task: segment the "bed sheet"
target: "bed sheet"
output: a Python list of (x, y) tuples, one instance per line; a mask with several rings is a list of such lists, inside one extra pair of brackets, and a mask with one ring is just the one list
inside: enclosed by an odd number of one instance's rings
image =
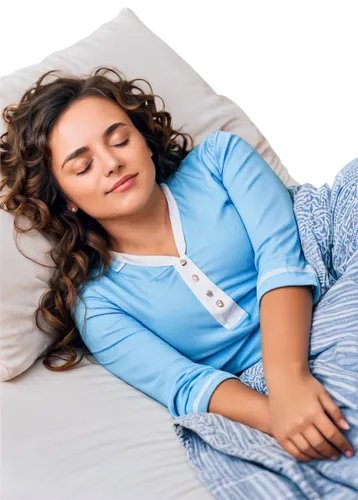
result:
[(0, 496), (1, 500), (172, 500), (208, 500), (213, 498), (187, 462), (185, 453), (172, 430), (173, 419), (165, 407), (112, 375), (100, 365), (86, 360), (77, 368), (63, 372), (52, 372), (45, 368), (40, 357), (32, 367), (18, 377), (0, 384), (1, 416)]

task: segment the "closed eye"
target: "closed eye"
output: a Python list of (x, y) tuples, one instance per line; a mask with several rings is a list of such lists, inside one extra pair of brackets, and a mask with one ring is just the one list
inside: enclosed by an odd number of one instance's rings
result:
[[(80, 172), (75, 175), (82, 175), (86, 173), (90, 168), (93, 161), (92, 159), (91, 162), (87, 165), (86, 169), (81, 172)], [(129, 139), (128, 139), (122, 143), (113, 145), (113, 147), (122, 147), (128, 144), (129, 143)]]

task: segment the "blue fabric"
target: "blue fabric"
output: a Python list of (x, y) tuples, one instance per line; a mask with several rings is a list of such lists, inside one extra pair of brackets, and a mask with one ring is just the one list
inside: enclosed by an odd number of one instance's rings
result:
[[(81, 300), (72, 315), (85, 343), (99, 363), (114, 375), (164, 405), (174, 417), (197, 412), (206, 412), (212, 393), (221, 382), (250, 367), (262, 358), (259, 302), (264, 293), (281, 286), (312, 286), (314, 304), (319, 300), (320, 284), (316, 273), (303, 256), (291, 198), (288, 189), (256, 150), (242, 138), (230, 132), (218, 130), (211, 133), (184, 158), (175, 174), (164, 183), (170, 191), (178, 209), (180, 222), (174, 223), (181, 257), (143, 256), (139, 265), (114, 259), (108, 272), (98, 280), (87, 283), (82, 292), (85, 303)], [(187, 283), (180, 273), (181, 258), (190, 258), (202, 274), (234, 303), (225, 314), (233, 321), (228, 326), (218, 321), (220, 310), (215, 295), (209, 300), (202, 285), (200, 298), (193, 293), (192, 275)], [(140, 189), (140, 174), (131, 189)], [(206, 307), (199, 298), (211, 302)]]
[[(277, 287), (312, 285), (314, 303), (319, 300), (320, 286), (316, 271), (304, 260), (293, 210), (293, 203), (285, 185), (256, 151), (243, 139), (233, 134), (219, 130), (210, 134), (185, 157), (176, 173), (163, 184), (168, 191), (172, 224), (180, 258), (169, 256), (142, 256), (127, 263), (128, 254), (118, 254), (107, 273), (99, 279), (86, 284), (82, 291), (84, 300), (79, 302), (73, 317), (86, 345), (97, 361), (112, 374), (167, 407), (173, 417), (199, 412), (206, 412), (212, 394), (220, 383), (251, 366), (262, 358), (259, 306), (261, 296)], [(221, 310), (216, 301), (222, 295), (225, 308)], [(140, 189), (140, 173), (132, 189)], [(189, 262), (183, 270), (181, 263), (182, 258)], [(197, 283), (193, 281), (194, 272), (201, 278)], [(213, 296), (208, 299), (207, 290), (214, 290)]]
[[(186, 450), (188, 459), (198, 476), (216, 498), (223, 500), (302, 499), (318, 500), (327, 499), (357, 500), (358, 496), (358, 270), (358, 157), (344, 167), (336, 176), (331, 190), (327, 183), (319, 189), (308, 183), (288, 188), (294, 203), (294, 211), (297, 219), (302, 246), (306, 259), (316, 269), (321, 285), (321, 296), (313, 311), (309, 353), (309, 365), (311, 373), (323, 384), (341, 410), (352, 429), (343, 432), (356, 451), (352, 459), (342, 453), (337, 462), (330, 460), (315, 460), (305, 463), (297, 461), (280, 446), (276, 439), (260, 431), (213, 413), (199, 413), (176, 418), (173, 425), (177, 436)], [(261, 393), (268, 395), (263, 370), (262, 359), (241, 374), (240, 380)]]

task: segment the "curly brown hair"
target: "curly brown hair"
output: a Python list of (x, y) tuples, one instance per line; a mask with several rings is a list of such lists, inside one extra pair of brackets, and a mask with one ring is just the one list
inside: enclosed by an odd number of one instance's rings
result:
[[(74, 102), (87, 96), (102, 96), (119, 105), (143, 136), (151, 149), (156, 172), (156, 182), (163, 182), (176, 172), (181, 162), (194, 146), (191, 135), (173, 129), (171, 114), (166, 111), (163, 99), (154, 93), (149, 82), (141, 78), (128, 81), (115, 68), (102, 67), (93, 70), (88, 76), (75, 76), (59, 70), (51, 70), (42, 75), (33, 86), (26, 91), (18, 104), (7, 106), (1, 114), (6, 125), (6, 132), (0, 136), (0, 172), (3, 178), (0, 183), (0, 192), (4, 190), (0, 208), (14, 214), (14, 227), (17, 234), (37, 229), (54, 244), (49, 253), (55, 264), (49, 285), (41, 298), (35, 313), (36, 326), (54, 339), (44, 354), (43, 366), (54, 371), (61, 371), (76, 367), (86, 355), (92, 357), (73, 320), (70, 309), (76, 307), (78, 294), (82, 299), (81, 288), (86, 282), (98, 279), (108, 271), (112, 260), (107, 233), (97, 220), (82, 212), (76, 215), (67, 209), (65, 196), (50, 170), (51, 152), (48, 137), (56, 122), (65, 110)], [(16, 216), (24, 216), (31, 222), (27, 229), (17, 226)], [(41, 327), (38, 317), (40, 313), (55, 333), (50, 334)], [(146, 82), (151, 90), (149, 94), (133, 83), (140, 80)], [(43, 84), (46, 77), (52, 73), (60, 75), (53, 81)], [(62, 366), (51, 365), (51, 358), (66, 360)], [(90, 272), (101, 264), (102, 272), (96, 276), (90, 277)], [(155, 96), (162, 100), (163, 110), (157, 111)], [(77, 360), (77, 348), (82, 348), (82, 352)], [(188, 142), (185, 136), (191, 140), (191, 149), (187, 149)], [(108, 78), (107, 71), (114, 75), (115, 79)], [(176, 140), (180, 136), (183, 141), (183, 146)]]

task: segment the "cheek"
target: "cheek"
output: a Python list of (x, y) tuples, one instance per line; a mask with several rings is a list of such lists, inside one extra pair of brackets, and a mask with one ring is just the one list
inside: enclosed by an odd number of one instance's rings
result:
[(90, 176), (85, 174), (82, 176), (76, 176), (75, 174), (69, 178), (66, 183), (66, 191), (73, 201), (78, 204), (82, 206), (88, 206), (91, 202), (95, 203), (96, 199), (102, 195), (104, 195), (104, 190), (100, 188), (99, 180), (94, 177), (96, 176)]
[(139, 159), (143, 160), (143, 158), (147, 158), (152, 156), (152, 152), (147, 143), (143, 138), (144, 137), (139, 137), (138, 140), (134, 140), (133, 143), (133, 149), (132, 154), (138, 158)]
[(132, 163), (143, 166), (148, 165), (152, 158), (152, 154), (150, 149), (145, 142), (141, 139), (137, 144), (133, 142), (132, 147), (128, 152), (129, 156), (125, 159), (128, 161), (128, 167), (131, 162)]

